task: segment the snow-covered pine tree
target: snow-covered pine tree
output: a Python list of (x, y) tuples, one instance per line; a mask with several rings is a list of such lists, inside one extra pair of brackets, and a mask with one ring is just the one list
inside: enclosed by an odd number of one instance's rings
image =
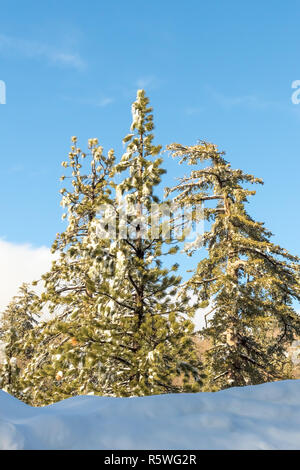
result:
[[(247, 189), (247, 184), (263, 182), (261, 180), (240, 170), (234, 170), (224, 158), (224, 152), (219, 152), (216, 146), (202, 141), (197, 146), (186, 147), (179, 144), (173, 144), (168, 147), (173, 157), (180, 157), (180, 163), (185, 162), (196, 167), (187, 177), (182, 178), (179, 184), (167, 192), (177, 193), (176, 200), (183, 204), (198, 204), (207, 203), (204, 213), (204, 218), (211, 222), (210, 229), (203, 235), (203, 243), (208, 252), (207, 257), (199, 261), (196, 271), (185, 287), (194, 291), (199, 301), (198, 306), (210, 306), (211, 318), (204, 335), (210, 339), (212, 346), (207, 355), (208, 389), (213, 390), (227, 387), (261, 383), (289, 377), (289, 362), (286, 352), (286, 348), (300, 332), (300, 319), (293, 306), (293, 301), (300, 301), (299, 268), (299, 258), (290, 254), (284, 249), (269, 241), (272, 235), (263, 224), (252, 219), (246, 211), (245, 206), (248, 196), (256, 193)], [(195, 250), (191, 246), (188, 255), (192, 255)], [(216, 201), (214, 208), (209, 201)], [(201, 168), (201, 162), (208, 165)]]
[[(145, 237), (141, 219), (145, 218), (150, 223), (149, 216), (144, 213), (150, 209), (150, 203), (159, 201), (153, 194), (153, 187), (160, 182), (161, 168), (161, 159), (155, 158), (161, 149), (152, 144), (153, 118), (144, 91), (139, 91), (137, 100), (133, 105), (134, 120), (131, 134), (124, 139), (127, 143), (127, 149), (116, 169), (122, 173), (129, 169), (130, 173), (118, 186), (109, 181), (115, 170), (112, 151), (106, 159), (96, 141), (89, 141), (92, 152), (91, 173), (83, 177), (80, 170), (79, 155), (83, 153), (76, 147), (76, 137), (69, 155), (71, 163), (63, 162), (63, 166), (73, 168), (73, 191), (62, 190), (63, 196), (62, 202), (68, 209), (68, 226), (65, 232), (57, 236), (53, 248), (59, 255), (50, 272), (43, 276), (45, 283), (45, 292), (42, 296), (42, 301), (55, 316), (52, 320), (39, 326), (26, 340), (34, 343), (36, 351), (23, 374), (23, 382), (28, 402), (37, 405), (48, 404), (73, 395), (92, 393), (100, 395), (127, 396), (157, 393), (199, 390), (202, 377), (201, 366), (192, 345), (191, 336), (193, 324), (188, 317), (191, 312), (185, 297), (174, 299), (180, 279), (177, 275), (168, 276), (168, 270), (161, 267), (163, 243), (160, 224), (157, 226), (159, 234), (158, 238)], [(99, 235), (99, 226), (103, 227), (103, 212), (99, 209), (104, 203), (108, 209), (107, 222), (112, 218), (116, 221), (117, 237)], [(123, 218), (122, 193), (130, 211), (126, 215), (125, 228)], [(114, 186), (115, 194), (110, 194), (110, 186)], [(167, 252), (177, 251), (172, 245)], [(124, 228), (130, 232), (124, 236)]]
[[(38, 325), (25, 339), (25, 344), (33, 344), (34, 352), (29, 363), (23, 372), (22, 379), (27, 401), (32, 404), (41, 405), (54, 402), (72, 395), (102, 390), (98, 380), (98, 362), (92, 360), (93, 350), (89, 337), (90, 331), (97, 331), (97, 309), (96, 300), (103, 282), (105, 257), (109, 244), (109, 240), (97, 240), (96, 246), (91, 245), (91, 237), (94, 232), (94, 222), (98, 215), (99, 206), (110, 203), (115, 156), (111, 149), (106, 157), (97, 139), (90, 139), (88, 144), (89, 152), (85, 153), (77, 146), (77, 138), (73, 136), (69, 161), (62, 162), (62, 166), (71, 170), (71, 176), (62, 176), (61, 180), (66, 181), (71, 180), (71, 184), (61, 190), (62, 196), (61, 205), (68, 210), (62, 217), (67, 219), (67, 226), (65, 231), (57, 235), (52, 250), (55, 255), (51, 270), (41, 277), (44, 282), (44, 291), (41, 297), (41, 308), (49, 312), (51, 319)], [(79, 343), (76, 337), (79, 329), (86, 331), (85, 339)]]
[[(161, 256), (166, 245), (166, 253), (176, 253), (176, 246), (167, 246), (162, 235), (162, 226), (157, 223), (155, 237), (152, 232), (153, 226), (151, 215), (152, 204), (159, 204), (159, 198), (153, 194), (154, 187), (159, 184), (164, 171), (161, 167), (162, 160), (158, 157), (161, 147), (153, 145), (153, 122), (152, 109), (143, 90), (138, 90), (136, 101), (132, 105), (133, 120), (130, 134), (122, 140), (126, 145), (126, 150), (116, 168), (123, 179), (116, 187), (116, 198), (118, 218), (117, 229), (117, 239), (110, 244), (110, 254), (115, 261), (112, 275), (108, 277), (101, 287), (107, 293), (99, 298), (99, 311), (107, 339), (99, 348), (99, 355), (102, 365), (102, 380), (105, 394), (116, 396), (144, 395), (199, 390), (202, 378), (202, 369), (193, 347), (191, 336), (194, 326), (188, 316), (192, 312), (185, 297), (176, 296), (181, 278), (162, 266)], [(126, 210), (126, 219), (122, 218), (121, 210)], [(178, 265), (174, 265), (170, 271), (176, 271)]]
[(29, 288), (27, 284), (23, 284), (19, 289), (19, 293), (11, 301), (2, 314), (0, 320), (0, 340), (4, 347), (4, 360), (0, 367), (0, 388), (20, 399), (23, 399), (22, 390), (19, 378), (20, 370), (25, 367), (32, 353), (32, 345), (23, 346), (23, 338), (28, 332), (33, 330), (36, 325), (38, 320), (39, 304), (39, 297)]

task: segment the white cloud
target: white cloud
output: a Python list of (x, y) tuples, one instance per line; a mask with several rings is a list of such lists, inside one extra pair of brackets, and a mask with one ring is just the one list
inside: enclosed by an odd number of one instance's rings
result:
[[(193, 321), (195, 325), (195, 331), (199, 331), (208, 326), (209, 322), (212, 318), (213, 310), (211, 305), (207, 306), (209, 307), (204, 308), (200, 308), (196, 310), (195, 315), (193, 319)], [(197, 300), (197, 296), (193, 294), (191, 295), (190, 304), (193, 305)]]
[(103, 108), (106, 107), (114, 102), (116, 100), (113, 98), (108, 96), (104, 96), (97, 98), (81, 98), (65, 96), (62, 96), (62, 99), (68, 102), (77, 103), (81, 105), (85, 105), (99, 108)]
[(196, 107), (190, 106), (185, 108), (185, 113), (190, 116), (202, 113), (205, 109), (204, 107)]
[(38, 280), (42, 274), (46, 272), (50, 268), (52, 256), (49, 248), (43, 247), (35, 248), (28, 244), (14, 244), (0, 239), (0, 258), (1, 262), (0, 269), (0, 312), (4, 309), (14, 295), (16, 295), (21, 284), (25, 282), (30, 282), (34, 280)]
[(85, 67), (85, 64), (79, 55), (75, 53), (74, 54), (58, 52), (52, 51), (49, 55), (49, 59), (52, 63), (67, 66), (74, 68), (81, 69)]
[(95, 103), (97, 107), (105, 107), (110, 104), (114, 102), (114, 99), (109, 97), (106, 97), (99, 100), (99, 101)]
[(62, 50), (40, 42), (0, 34), (0, 52), (2, 53), (11, 55), (12, 53), (19, 54), (30, 59), (40, 58), (45, 60), (54, 65), (59, 65), (79, 69), (84, 68), (85, 64), (83, 60), (78, 53)]
[[(205, 320), (205, 315), (210, 311), (210, 307), (209, 307), (205, 309), (198, 309), (195, 314), (193, 321), (195, 325), (195, 331), (199, 331), (206, 327)], [(211, 316), (207, 318), (207, 321), (212, 318), (211, 317)]]
[(153, 76), (142, 76), (144, 77), (140, 77), (136, 82), (136, 84), (139, 89), (151, 89), (159, 87), (160, 81), (157, 77)]
[(225, 108), (244, 107), (252, 109), (264, 109), (272, 107), (276, 107), (279, 105), (274, 101), (269, 101), (255, 95), (228, 96), (214, 90), (210, 89), (210, 92), (214, 100), (219, 104)]

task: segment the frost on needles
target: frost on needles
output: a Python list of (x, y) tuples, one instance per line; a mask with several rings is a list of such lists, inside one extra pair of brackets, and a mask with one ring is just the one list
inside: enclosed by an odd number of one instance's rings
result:
[[(291, 363), (286, 353), (288, 346), (300, 333), (300, 320), (292, 303), (299, 300), (299, 259), (271, 242), (271, 234), (263, 224), (252, 219), (244, 207), (249, 197), (255, 193), (248, 186), (262, 181), (239, 170), (234, 170), (214, 145), (204, 142), (191, 147), (174, 144), (167, 146), (172, 155), (193, 167), (190, 175), (181, 178), (178, 184), (166, 191), (168, 199), (161, 201), (155, 192), (165, 171), (162, 167), (161, 145), (154, 145), (152, 108), (143, 90), (139, 90), (132, 106), (132, 123), (129, 134), (123, 139), (125, 153), (117, 160), (113, 149), (105, 153), (97, 139), (89, 139), (87, 152), (79, 147), (77, 137), (72, 137), (70, 153), (62, 165), (66, 170), (61, 179), (63, 183), (61, 204), (64, 209), (65, 230), (57, 235), (52, 248), (55, 257), (51, 268), (37, 283), (42, 287), (40, 296), (24, 286), (4, 312), (0, 333), (5, 345), (5, 363), (0, 367), (1, 388), (32, 405), (46, 405), (74, 395), (91, 394), (122, 397), (184, 392), (213, 391), (232, 386), (248, 385), (292, 377)], [(205, 206), (203, 211), (192, 211), (192, 216), (206, 219), (209, 229), (193, 243), (185, 243), (185, 231), (180, 238), (174, 230), (166, 237), (163, 221), (156, 221), (154, 237), (151, 211), (154, 204), (159, 209), (175, 203), (184, 206)], [(206, 327), (200, 334), (208, 340), (209, 350), (201, 358), (196, 348), (193, 317), (198, 308), (209, 308)], [(166, 264), (164, 260), (175, 259), (180, 246), (195, 260), (196, 268), (185, 284), (177, 273), (178, 263)], [(113, 227), (115, 231), (111, 233), (106, 227)], [(206, 256), (201, 249), (202, 244), (206, 249)]]

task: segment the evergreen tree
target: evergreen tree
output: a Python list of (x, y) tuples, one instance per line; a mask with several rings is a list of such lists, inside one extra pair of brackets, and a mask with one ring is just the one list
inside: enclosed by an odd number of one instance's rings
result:
[[(299, 258), (288, 253), (288, 251), (270, 241), (272, 235), (263, 224), (252, 219), (245, 209), (248, 197), (256, 193), (246, 188), (248, 184), (256, 183), (263, 184), (261, 180), (240, 170), (234, 170), (224, 158), (224, 152), (219, 152), (216, 146), (202, 141), (197, 146), (185, 147), (179, 144), (173, 144), (168, 147), (173, 157), (180, 157), (180, 163), (186, 163), (197, 166), (188, 176), (181, 179), (179, 184), (168, 191), (177, 193), (176, 200), (183, 204), (202, 204), (206, 202), (208, 206), (204, 210), (204, 218), (211, 223), (209, 231), (205, 232), (202, 241), (207, 250), (207, 257), (199, 261), (196, 271), (186, 285), (186, 289), (192, 289), (198, 299), (198, 307), (210, 307), (212, 317), (205, 331), (206, 337), (210, 339), (212, 346), (207, 355), (208, 389), (213, 390), (227, 387), (254, 384), (290, 377), (286, 348), (300, 332), (300, 324), (299, 317), (293, 307), (293, 301), (300, 299), (299, 275)], [(198, 242), (188, 248), (189, 255), (196, 253)], [(200, 163), (208, 164), (199, 168)], [(210, 201), (216, 201), (213, 207)]]
[[(170, 239), (164, 241), (162, 224), (156, 223), (156, 234), (153, 233), (153, 206), (159, 204), (159, 199), (154, 193), (154, 188), (161, 182), (161, 175), (165, 172), (161, 167), (162, 159), (158, 157), (161, 147), (153, 144), (153, 120), (152, 109), (143, 90), (138, 90), (136, 101), (132, 105), (133, 120), (130, 134), (123, 138), (127, 148), (115, 170), (125, 177), (116, 187), (117, 205), (119, 209), (121, 200), (125, 205), (126, 215), (125, 227), (119, 210), (118, 215), (118, 239), (110, 245), (110, 253), (116, 261), (113, 275), (104, 285), (108, 298), (105, 303), (100, 298), (100, 309), (106, 321), (105, 326), (110, 340), (102, 348), (104, 372), (103, 379), (107, 393), (117, 396), (141, 395), (199, 390), (202, 377), (201, 366), (196, 356), (191, 339), (194, 325), (188, 317), (191, 313), (187, 298), (176, 296), (181, 278), (175, 274), (170, 276), (169, 270), (162, 267), (161, 255), (176, 253), (177, 249)], [(163, 253), (165, 241), (172, 245)], [(175, 263), (170, 271), (176, 271), (178, 267)]]
[(32, 352), (32, 346), (28, 345), (24, 347), (22, 341), (27, 332), (32, 330), (36, 326), (38, 319), (38, 296), (28, 288), (28, 285), (24, 284), (19, 288), (19, 294), (14, 297), (1, 316), (0, 331), (0, 340), (4, 345), (4, 362), (0, 371), (0, 387), (9, 393), (21, 399), (23, 398), (22, 393), (22, 389), (19, 378), (20, 370), (24, 367)]
[(62, 219), (67, 218), (67, 226), (65, 231), (57, 235), (52, 250), (55, 255), (51, 270), (42, 277), (44, 285), (40, 308), (46, 310), (50, 315), (50, 320), (39, 324), (25, 339), (26, 344), (34, 344), (34, 352), (28, 365), (22, 374), (23, 384), (28, 402), (34, 404), (47, 404), (75, 394), (89, 393), (94, 390), (99, 390), (98, 375), (98, 367), (90, 365), (91, 342), (87, 339), (79, 344), (75, 336), (79, 328), (87, 325), (87, 333), (96, 326), (93, 321), (97, 314), (96, 299), (103, 280), (103, 269), (108, 244), (108, 240), (98, 240), (96, 248), (91, 247), (91, 238), (98, 209), (103, 204), (109, 204), (112, 185), (112, 178), (115, 157), (112, 149), (106, 157), (97, 139), (89, 139), (89, 153), (84, 153), (77, 145), (77, 138), (73, 136), (69, 161), (63, 161), (62, 166), (71, 170), (71, 176), (62, 176), (61, 181), (71, 180), (71, 184), (61, 190), (62, 198), (61, 205), (67, 209)]
[[(52, 248), (60, 254), (54, 262), (51, 271), (44, 276), (45, 292), (42, 296), (42, 301), (55, 316), (51, 321), (41, 325), (27, 337), (27, 341), (35, 344), (36, 351), (23, 374), (23, 385), (27, 394), (27, 401), (36, 404), (45, 404), (57, 401), (72, 395), (92, 393), (101, 395), (126, 396), (198, 390), (201, 382), (201, 366), (192, 347), (191, 336), (194, 324), (187, 318), (191, 311), (184, 296), (175, 298), (181, 277), (168, 274), (168, 270), (162, 268), (160, 257), (163, 249), (162, 227), (158, 224), (158, 235), (151, 237), (151, 203), (158, 203), (158, 199), (153, 193), (153, 188), (160, 182), (161, 168), (161, 158), (156, 158), (161, 148), (152, 144), (153, 120), (150, 107), (143, 91), (139, 91), (137, 100), (133, 105), (133, 116), (132, 133), (124, 139), (128, 147), (116, 169), (112, 151), (106, 158), (95, 140), (90, 141), (91, 153), (91, 174), (82, 177), (79, 159), (82, 150), (77, 149), (75, 137), (70, 155), (70, 163), (63, 162), (63, 166), (71, 166), (73, 170), (73, 191), (62, 190), (63, 196), (62, 204), (68, 208), (68, 228), (58, 236)], [(110, 180), (115, 171), (126, 174), (122, 182), (116, 185)], [(106, 226), (115, 225), (116, 234), (105, 231)], [(172, 245), (167, 251), (172, 254), (177, 249)], [(125, 202), (125, 220), (123, 202)]]

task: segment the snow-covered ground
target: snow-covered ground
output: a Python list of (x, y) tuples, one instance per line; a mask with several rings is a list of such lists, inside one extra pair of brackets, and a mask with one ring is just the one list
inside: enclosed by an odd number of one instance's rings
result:
[(165, 395), (136, 398), (114, 398), (87, 396), (72, 398), (44, 408), (32, 408), (0, 390), (0, 449), (167, 449), (300, 449), (300, 380), (293, 380), (240, 388), (234, 388), (215, 393)]

